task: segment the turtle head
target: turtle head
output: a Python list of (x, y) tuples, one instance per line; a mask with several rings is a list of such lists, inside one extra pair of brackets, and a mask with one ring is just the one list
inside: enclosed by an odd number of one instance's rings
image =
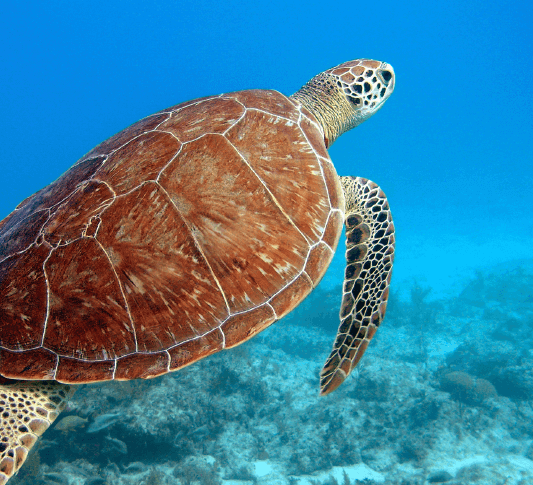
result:
[(324, 77), (335, 83), (337, 89), (343, 93), (353, 112), (351, 123), (348, 129), (355, 127), (370, 117), (381, 108), (394, 89), (395, 78), (393, 67), (386, 63), (372, 60), (362, 59), (342, 64), (323, 73)]
[(315, 116), (323, 128), (326, 147), (330, 146), (340, 135), (365, 121), (380, 109), (393, 91), (395, 83), (394, 71), (391, 65), (387, 63), (368, 59), (358, 59), (341, 64), (326, 71), (314, 77), (296, 93), (291, 96), (293, 100), (301, 104)]

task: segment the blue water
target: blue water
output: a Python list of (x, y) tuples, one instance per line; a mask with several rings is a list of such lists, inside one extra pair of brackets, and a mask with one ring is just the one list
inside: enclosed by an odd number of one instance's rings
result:
[[(386, 321), (364, 360), (359, 376), (349, 379), (338, 393), (318, 400), (314, 378), (333, 341), (337, 324), (338, 294), (343, 262), (339, 252), (320, 290), (290, 317), (244, 346), (158, 381), (132, 384), (129, 397), (142, 390), (137, 406), (128, 408), (114, 387), (100, 387), (81, 390), (70, 413), (94, 421), (98, 415), (123, 411), (134, 421), (135, 434), (127, 435), (125, 419), (96, 434), (79, 429), (76, 436), (94, 440), (94, 453), (71, 453), (67, 443), (54, 453), (41, 452), (41, 480), (54, 484), (53, 473), (67, 474), (78, 483), (100, 476), (137, 484), (142, 476), (127, 472), (130, 463), (142, 463), (142, 472), (165, 473), (169, 483), (188, 483), (179, 469), (212, 471), (213, 479), (247, 479), (266, 484), (267, 476), (302, 476), (317, 472), (316, 483), (328, 483), (336, 467), (366, 466), (390, 483), (402, 474), (414, 484), (444, 469), (455, 483), (488, 483), (533, 483), (532, 423), (533, 375), (529, 336), (532, 332), (533, 157), (532, 152), (533, 8), (525, 1), (415, 3), (395, 2), (263, 2), (253, 6), (239, 2), (129, 2), (11, 2), (1, 10), (2, 71), (0, 78), (0, 220), (23, 199), (54, 180), (93, 146), (146, 115), (188, 99), (240, 89), (273, 88), (290, 95), (316, 73), (353, 58), (368, 57), (391, 62), (396, 72), (396, 91), (375, 118), (339, 138), (329, 152), (340, 174), (364, 176), (377, 182), (388, 195), (398, 235), (392, 292), (395, 298)], [(498, 394), (485, 400), (448, 391), (445, 370), (489, 381)], [(169, 415), (157, 399), (178, 390)], [(217, 388), (208, 394), (195, 378), (217, 378)], [(60, 467), (85, 457), (87, 473)], [(372, 426), (403, 431), (381, 433), (359, 432)], [(139, 423), (139, 412), (143, 411), (161, 425)], [(266, 467), (264, 475), (245, 468), (251, 463)], [(50, 438), (58, 442), (76, 435), (57, 433)], [(302, 427), (298, 431), (282, 430), (283, 422)], [(129, 445), (125, 455), (113, 438)], [(482, 461), (493, 452), (501, 461)], [(94, 470), (115, 466), (109, 475)], [(135, 439), (149, 444), (136, 451)]]

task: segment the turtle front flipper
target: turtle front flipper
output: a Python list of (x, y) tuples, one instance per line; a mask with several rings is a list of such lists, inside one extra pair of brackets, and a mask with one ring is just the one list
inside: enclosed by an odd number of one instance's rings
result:
[(320, 374), (321, 395), (328, 394), (337, 388), (357, 365), (385, 315), (395, 248), (394, 225), (386, 196), (376, 183), (363, 178), (355, 177), (339, 177), (345, 194), (346, 265), (340, 316), (341, 322), (333, 348)]
[(62, 384), (55, 381), (14, 381), (4, 380), (0, 375), (0, 485), (4, 485), (20, 468), (26, 459), (30, 450), (44, 432), (63, 410), (68, 400), (76, 390), (75, 386)]

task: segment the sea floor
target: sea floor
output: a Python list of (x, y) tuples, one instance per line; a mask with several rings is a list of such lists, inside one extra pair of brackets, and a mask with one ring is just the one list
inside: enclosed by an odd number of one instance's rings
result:
[(452, 297), (431, 300), (431, 289), (413, 283), (405, 299), (392, 293), (387, 318), (369, 347), (359, 369), (338, 390), (322, 398), (318, 394), (318, 372), (330, 351), (336, 331), (340, 288), (331, 283), (320, 287), (290, 316), (238, 348), (217, 354), (181, 371), (152, 380), (82, 386), (53, 429), (49, 430), (11, 485), (63, 484), (68, 485), (198, 484), (251, 485), (331, 485), (368, 484), (420, 485), (429, 483), (506, 485), (533, 484), (533, 275), (520, 264), (511, 270), (479, 273)]

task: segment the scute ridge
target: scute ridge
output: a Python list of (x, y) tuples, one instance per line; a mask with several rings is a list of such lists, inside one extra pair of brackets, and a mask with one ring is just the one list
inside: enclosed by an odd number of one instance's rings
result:
[(165, 188), (158, 182), (157, 182), (161, 189), (168, 199), (176, 211), (179, 215), (183, 222), (188, 228), (191, 236), (199, 252), (202, 256), (211, 273), (212, 276), (215, 281), (218, 288), (224, 300), (227, 310), (228, 314), (231, 313), (226, 294), (225, 293), (208, 259), (205, 254), (204, 250), (195, 236), (193, 229), (189, 225), (185, 219), (183, 215), (170, 196)]
[(120, 290), (120, 292), (124, 301), (124, 306), (127, 314), (130, 320), (131, 326), (133, 333), (133, 337), (135, 344), (135, 352), (139, 352), (138, 351), (137, 330), (129, 306), (127, 299), (125, 295), (123, 286), (118, 275), (109, 255), (103, 246), (100, 242), (95, 235), (94, 239), (106, 257), (114, 274), (115, 278)]
[[(274, 176), (268, 171), (283, 170), (283, 158), (271, 160), (261, 150), (261, 156), (254, 160), (253, 156), (259, 149), (250, 150), (250, 154), (243, 153), (241, 146), (249, 148), (256, 139), (250, 134), (255, 132), (253, 127), (242, 130), (241, 124), (246, 122), (248, 127), (251, 123), (258, 123), (258, 128), (271, 127), (278, 123), (283, 122), (289, 125), (288, 132), (291, 139), (295, 139), (293, 132), (297, 129), (301, 138), (295, 148), (287, 155), (300, 158), (302, 163), (313, 161), (314, 165), (320, 165), (318, 154), (312, 145), (301, 125), (302, 116), (300, 112), (293, 119), (261, 109), (247, 107), (247, 114), (260, 113), (271, 119), (251, 117), (232, 126), (233, 134), (228, 131), (225, 135), (228, 140), (237, 151), (256, 176), (267, 189), (273, 200), (285, 216), (311, 245), (322, 237), (325, 226), (317, 227), (309, 224), (312, 220), (314, 224), (323, 217), (319, 209), (318, 202), (307, 207), (307, 211), (299, 214), (304, 224), (308, 224), (304, 230), (288, 211), (288, 207), (304, 207), (297, 201), (288, 205), (288, 199), (283, 205), (274, 192), (277, 174)], [(320, 166), (313, 167), (306, 165), (304, 171), (302, 166), (297, 172), (286, 172), (287, 183), (297, 184), (291, 176), (303, 173), (312, 174), (315, 168), (317, 174), (322, 174), (322, 191), (326, 183)], [(304, 185), (306, 191), (321, 200), (317, 193), (311, 191), (317, 187), (308, 185), (311, 179), (302, 178), (301, 181)], [(288, 191), (282, 192), (278, 195), (285, 197), (293, 197), (300, 191), (295, 189), (292, 193)], [(274, 155), (278, 155), (279, 151), (264, 144)], [(294, 163), (288, 165), (287, 170), (294, 170)], [(272, 170), (267, 166), (270, 161), (279, 165), (272, 165)], [(301, 158), (306, 153), (310, 155), (309, 160)], [(290, 102), (296, 112), (294, 104), (286, 97), (284, 102)], [(328, 210), (331, 210), (331, 203), (328, 199)], [(243, 141), (241, 130), (247, 138)], [(264, 135), (269, 136), (271, 132), (265, 131)], [(268, 176), (268, 181), (263, 175)]]
[(301, 235), (304, 239), (310, 242), (308, 237), (304, 234), (294, 222), (290, 216), (288, 215), (274, 195), (272, 193), (270, 189), (266, 183), (254, 169), (238, 149), (226, 138), (228, 142), (234, 149), (239, 155), (243, 161), (263, 186), (273, 202), (282, 214), (289, 222)]
[[(39, 237), (43, 235), (39, 232), (33, 241), (33, 242), (29, 243), (28, 246), (21, 250), (13, 252), (9, 254), (0, 260), (0, 264), (6, 261), (10, 258), (15, 257), (18, 255), (23, 254), (33, 247), (39, 245)], [(29, 218), (36, 214), (31, 214), (22, 220), (30, 219)], [(49, 209), (43, 209), (42, 211), (49, 213)], [(43, 227), (49, 219), (49, 215), (47, 219), (43, 224)], [(51, 247), (47, 241), (42, 242)], [(40, 210), (36, 212), (41, 212)]]

